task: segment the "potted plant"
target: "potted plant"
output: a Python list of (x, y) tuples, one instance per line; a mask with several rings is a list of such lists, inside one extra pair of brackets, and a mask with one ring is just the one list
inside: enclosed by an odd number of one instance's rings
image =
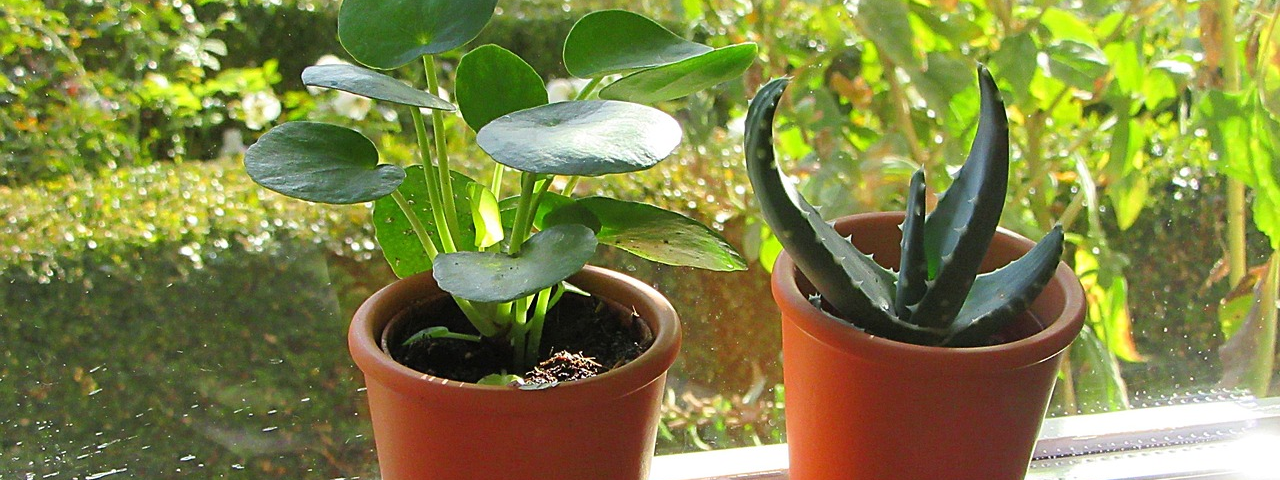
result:
[(763, 215), (785, 248), (773, 271), (772, 292), (783, 313), (783, 360), (787, 402), (787, 425), (791, 479), (1023, 479), (1058, 370), (1060, 355), (1081, 330), (1085, 308), (1082, 290), (1070, 268), (1060, 262), (1064, 234), (1057, 226), (1038, 243), (997, 228), (1007, 187), (1009, 152), (1007, 122), (997, 86), (987, 70), (978, 68), (981, 99), (979, 126), (968, 158), (932, 213), (925, 215), (924, 171), (917, 171), (911, 180), (905, 212), (861, 214), (837, 220), (832, 227), (783, 179), (775, 161), (772, 140), (773, 117), (788, 80), (779, 78), (763, 86), (749, 106), (745, 144), (748, 172)]
[[(382, 479), (646, 478), (653, 450), (665, 374), (678, 352), (681, 328), (669, 303), (645, 284), (612, 271), (585, 266), (600, 244), (608, 244), (656, 262), (724, 271), (746, 268), (743, 259), (718, 233), (687, 217), (646, 204), (603, 197), (571, 198), (577, 178), (648, 169), (673, 152), (683, 136), (679, 123), (662, 111), (641, 104), (678, 98), (739, 76), (756, 57), (754, 43), (716, 49), (684, 40), (644, 16), (615, 9), (587, 14), (575, 24), (564, 43), (564, 64), (570, 73), (589, 82), (573, 101), (550, 103), (541, 77), (519, 56), (494, 44), (465, 53), (454, 68), (452, 103), (439, 96), (443, 77), (435, 56), (468, 44), (493, 16), (497, 0), (344, 0), (338, 16), (338, 36), (346, 51), (361, 65), (316, 65), (303, 72), (303, 82), (404, 106), (412, 119), (422, 162), (408, 167), (380, 162), (375, 144), (355, 130), (323, 123), (290, 121), (267, 132), (245, 153), (245, 171), (263, 187), (303, 200), (334, 204), (373, 203), (372, 217), (380, 247), (400, 280), (371, 296), (355, 314), (348, 337), (351, 354), (365, 375)], [(456, 109), (475, 134), (475, 144), (497, 162), (485, 181), (476, 181), (450, 167), (445, 114)], [(426, 91), (375, 70), (397, 70), (421, 59)]]

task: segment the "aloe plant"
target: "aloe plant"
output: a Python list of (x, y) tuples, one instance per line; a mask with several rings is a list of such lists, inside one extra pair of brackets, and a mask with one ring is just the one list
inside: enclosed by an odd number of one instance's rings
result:
[[(566, 70), (589, 82), (573, 101), (550, 103), (541, 77), (521, 57), (497, 45), (479, 46), (462, 55), (454, 71), (455, 105), (438, 96), (442, 82), (437, 56), (468, 44), (493, 17), (497, 0), (344, 0), (338, 16), (338, 37), (350, 56), (363, 65), (310, 66), (302, 75), (305, 85), (344, 91), (406, 108), (412, 121), (421, 163), (407, 166), (381, 162), (375, 144), (358, 131), (326, 123), (290, 122), (268, 131), (245, 153), (245, 170), (254, 181), (278, 193), (307, 201), (337, 204), (372, 203), (376, 238), (395, 274), (404, 277), (430, 270), (441, 288), (450, 293), (479, 335), (431, 326), (409, 337), (409, 342), (440, 337), (507, 345), (512, 351), (511, 373), (522, 373), (537, 362), (545, 314), (567, 289), (563, 282), (587, 263), (602, 243), (660, 263), (724, 271), (745, 269), (745, 262), (720, 234), (688, 217), (647, 204), (602, 197), (570, 198), (578, 177), (626, 173), (650, 168), (673, 153), (683, 137), (679, 123), (667, 113), (644, 104), (679, 98), (740, 76), (754, 60), (757, 46), (749, 42), (717, 49), (681, 38), (650, 19), (627, 11), (609, 10), (587, 14), (571, 28), (563, 53)], [(476, 181), (451, 168), (444, 113), (456, 111), (474, 132), (476, 144), (496, 162), (488, 178)], [(425, 72), (425, 89), (395, 77), (394, 71), (419, 60)], [(502, 188), (511, 171), (518, 173), (514, 188)], [(550, 190), (557, 177), (566, 181), (559, 193)]]
[(995, 81), (984, 67), (978, 69), (981, 98), (979, 125), (968, 157), (932, 213), (925, 215), (926, 190), (924, 169), (916, 171), (910, 181), (901, 247), (901, 259), (897, 273), (881, 266), (838, 233), (786, 180), (776, 162), (771, 133), (775, 112), (789, 79), (776, 79), (763, 86), (750, 104), (746, 122), (745, 153), (749, 177), (767, 224), (824, 301), (842, 317), (871, 334), (915, 344), (957, 347), (987, 345), (995, 334), (1025, 310), (1047, 284), (1059, 262), (1063, 246), (1063, 231), (1057, 225), (1023, 257), (995, 271), (979, 275), (979, 268), (997, 228), (1006, 194), (1009, 164), (1009, 138), (1007, 120)]

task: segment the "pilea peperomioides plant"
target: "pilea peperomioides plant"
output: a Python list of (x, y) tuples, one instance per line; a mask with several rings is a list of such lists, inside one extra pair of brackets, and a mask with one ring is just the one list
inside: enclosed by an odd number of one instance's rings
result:
[[(718, 233), (687, 217), (646, 204), (603, 197), (569, 198), (578, 178), (648, 169), (672, 153), (683, 137), (680, 125), (665, 112), (640, 104), (678, 98), (735, 78), (755, 60), (755, 44), (741, 44), (717, 49), (687, 41), (641, 15), (615, 10), (592, 13), (577, 21), (566, 40), (563, 60), (570, 73), (590, 81), (573, 101), (550, 103), (541, 77), (521, 57), (496, 45), (479, 46), (462, 56), (455, 69), (453, 104), (436, 95), (442, 83), (435, 55), (467, 45), (495, 13), (496, 0), (345, 0), (339, 13), (338, 36), (347, 52), (362, 65), (311, 66), (301, 75), (306, 85), (340, 90), (404, 107), (412, 119), (422, 163), (405, 167), (381, 163), (375, 145), (358, 131), (325, 123), (291, 122), (272, 129), (246, 152), (245, 167), (251, 178), (266, 188), (302, 200), (335, 204), (372, 203), (376, 237), (396, 275), (403, 277), (430, 270), (442, 289), (450, 293), (479, 335), (432, 326), (410, 337), (407, 343), (434, 336), (509, 345), (512, 353), (511, 374), (521, 374), (536, 364), (544, 316), (565, 290), (564, 280), (584, 267), (600, 244), (612, 245), (655, 262), (724, 271), (745, 269), (744, 260)], [(456, 110), (475, 133), (477, 145), (496, 161), (491, 175), (481, 183), (453, 170), (449, 161), (445, 113)], [(376, 70), (396, 70), (420, 59), (425, 67), (425, 91)], [(503, 189), (509, 171), (518, 173), (517, 188)], [(550, 190), (556, 176), (567, 178), (561, 194)]]
[(979, 124), (968, 158), (932, 213), (925, 215), (924, 171), (919, 169), (912, 177), (907, 198), (899, 269), (896, 273), (884, 268), (841, 236), (783, 177), (777, 165), (772, 142), (773, 118), (788, 79), (776, 79), (763, 86), (750, 104), (746, 124), (745, 151), (748, 173), (765, 221), (820, 295), (840, 316), (871, 334), (913, 344), (957, 347), (986, 345), (1036, 298), (1052, 276), (1062, 254), (1063, 232), (1057, 226), (1023, 257), (993, 272), (978, 274), (980, 266), (998, 226), (1007, 189), (1009, 161), (1008, 121), (994, 80), (985, 68), (978, 68), (981, 101)]

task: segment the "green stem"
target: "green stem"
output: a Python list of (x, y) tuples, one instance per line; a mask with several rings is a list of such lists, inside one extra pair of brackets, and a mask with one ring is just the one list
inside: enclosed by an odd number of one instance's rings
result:
[(517, 370), (527, 370), (531, 365), (527, 353), (528, 332), (530, 327), (526, 314), (528, 310), (530, 302), (530, 297), (523, 297), (512, 302), (513, 306), (511, 313), (511, 335), (513, 350), (513, 364)]
[(509, 254), (514, 256), (518, 253), (522, 244), (528, 237), (532, 228), (533, 213), (536, 179), (536, 174), (521, 172), (521, 192), (515, 218), (512, 229), (512, 234), (509, 246)]
[(576, 101), (586, 100), (589, 96), (599, 85), (602, 81), (604, 77), (598, 77), (590, 80), (586, 86), (584, 86), (582, 90), (578, 92), (574, 99)]
[(415, 234), (419, 240), (427, 254), (428, 260), (433, 261), (438, 254), (438, 251), (430, 238), (428, 233), (418, 217), (405, 197), (398, 190), (392, 192), (392, 196), (399, 207), (406, 216)]
[(555, 290), (562, 287), (559, 285), (542, 290), (537, 295), (533, 316), (528, 327), (528, 337), (526, 358), (536, 362), (540, 355), (540, 345), (543, 327), (548, 309)]
[(581, 177), (579, 176), (572, 176), (567, 179), (567, 181), (562, 193), (566, 196), (571, 196), (577, 185)]
[(491, 175), (490, 185), (489, 183), (490, 190), (496, 198), (501, 198), (501, 186), (503, 178), (505, 174), (506, 168), (504, 165), (495, 162), (495, 166)]
[[(1245, 277), (1247, 269), (1246, 244), (1246, 225), (1245, 200), (1246, 188), (1242, 181), (1229, 177), (1227, 189), (1227, 228), (1229, 279), (1232, 285), (1236, 285)], [(1222, 55), (1222, 66), (1224, 85), (1226, 92), (1236, 92), (1240, 89), (1239, 64), (1236, 45), (1236, 28), (1234, 17), (1237, 0), (1217, 0), (1218, 17), (1221, 36), (1219, 45)], [(1216, 146), (1220, 153), (1226, 151), (1226, 145)]]
[[(439, 182), (442, 205), (446, 213), (445, 218), (448, 233), (456, 246), (459, 242), (456, 236), (460, 231), (454, 203), (450, 164), (449, 163), (443, 112), (439, 110), (432, 110), (432, 124), (436, 155), (439, 171)], [(439, 80), (434, 56), (426, 55), (423, 59), (429, 92), (435, 94), (439, 92)]]
[(444, 252), (449, 253), (458, 251), (446, 217), (450, 216), (445, 212), (454, 212), (454, 210), (445, 210), (439, 188), (439, 178), (441, 170), (433, 167), (428, 154), (429, 142), (424, 120), (420, 112), (415, 106), (410, 109), (418, 140), (420, 157), (424, 168), (424, 179), (435, 225), (441, 241)]

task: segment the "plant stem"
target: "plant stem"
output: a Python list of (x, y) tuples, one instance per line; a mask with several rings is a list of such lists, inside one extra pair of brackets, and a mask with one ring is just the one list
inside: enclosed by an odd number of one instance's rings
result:
[(1232, 178), (1228, 182), (1227, 202), (1228, 238), (1228, 259), (1229, 271), (1228, 278), (1231, 286), (1235, 286), (1245, 277), (1247, 270), (1246, 243), (1246, 188), (1242, 181)]
[[(1245, 277), (1247, 269), (1246, 242), (1245, 184), (1234, 178), (1228, 178), (1227, 193), (1227, 228), (1229, 279), (1232, 287)], [(1220, 32), (1220, 45), (1224, 85), (1226, 92), (1235, 92), (1240, 89), (1239, 64), (1236, 46), (1236, 27), (1234, 21), (1236, 0), (1217, 0), (1218, 17)], [(1217, 149), (1220, 155), (1226, 151), (1226, 145), (1218, 145)]]
[(391, 195), (399, 207), (406, 216), (415, 234), (419, 240), (427, 254), (428, 260), (432, 262), (439, 253), (425, 228), (407, 200), (397, 189)]
[(528, 327), (528, 338), (526, 346), (526, 358), (535, 361), (539, 358), (541, 337), (544, 323), (551, 299), (555, 290), (561, 288), (560, 284), (543, 290), (538, 293), (534, 310), (533, 316)]
[(521, 172), (521, 192), (512, 230), (508, 253), (513, 256), (518, 254), (523, 242), (528, 238), (532, 225), (536, 179), (536, 174)]
[[(439, 171), (439, 181), (442, 206), (445, 211), (446, 231), (452, 238), (454, 245), (458, 243), (456, 235), (460, 232), (454, 202), (451, 175), (446, 140), (443, 111), (437, 110), (432, 110), (432, 124), (436, 155)], [(434, 56), (426, 55), (423, 59), (429, 92), (435, 94), (439, 92), (439, 80)]]
[(420, 156), (424, 169), (424, 177), (432, 214), (442, 245), (444, 252), (449, 253), (458, 251), (446, 219), (447, 214), (444, 208), (439, 187), (439, 177), (441, 171), (433, 166), (428, 154), (429, 142), (424, 120), (419, 110), (415, 107), (410, 109), (418, 139)]
[(590, 80), (586, 86), (584, 86), (582, 90), (578, 92), (574, 99), (576, 101), (586, 100), (589, 96), (602, 81), (604, 77), (598, 77)]
[(562, 192), (563, 195), (568, 196), (572, 194), (580, 180), (581, 176), (572, 176), (567, 179), (566, 184)]
[(495, 166), (492, 173), (489, 187), (494, 196), (500, 199), (501, 197), (501, 185), (506, 169), (504, 165), (495, 162)]

